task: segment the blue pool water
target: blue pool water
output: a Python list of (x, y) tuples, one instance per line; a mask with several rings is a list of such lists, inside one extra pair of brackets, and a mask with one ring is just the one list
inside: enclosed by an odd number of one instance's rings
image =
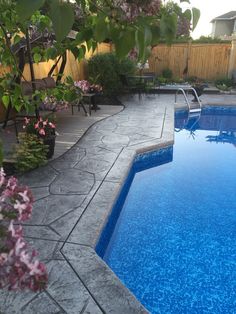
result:
[[(204, 113), (199, 121), (191, 122), (180, 132), (176, 132), (174, 148), (164, 149), (157, 153), (138, 157), (120, 198), (115, 207), (111, 218), (107, 227), (104, 231), (97, 248), (98, 252), (122, 281), (151, 313), (187, 313), (191, 314), (198, 313), (236, 313), (236, 177), (236, 115), (210, 110)], [(176, 117), (176, 123), (177, 131), (183, 126), (185, 118), (180, 115)]]

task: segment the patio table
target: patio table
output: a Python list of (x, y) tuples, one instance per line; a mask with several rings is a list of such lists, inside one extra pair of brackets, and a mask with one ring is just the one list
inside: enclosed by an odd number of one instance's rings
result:
[(148, 82), (153, 82), (154, 84), (155, 76), (153, 75), (132, 75), (134, 76), (129, 76), (126, 78), (134, 80), (141, 82), (147, 83)]
[[(86, 116), (91, 115), (91, 110), (93, 105), (95, 108), (94, 95), (95, 97), (96, 93), (85, 93), (83, 94), (82, 95), (82, 99), (79, 100), (71, 104), (72, 112), (72, 116), (74, 113), (73, 107), (75, 106), (79, 107), (78, 108), (79, 111), (81, 106)], [(89, 114), (87, 111), (85, 107), (85, 104), (88, 104), (89, 106)]]

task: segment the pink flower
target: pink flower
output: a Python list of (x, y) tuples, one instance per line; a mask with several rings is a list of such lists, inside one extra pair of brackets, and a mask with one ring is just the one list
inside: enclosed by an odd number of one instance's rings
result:
[(90, 87), (90, 83), (88, 81), (84, 80), (79, 80), (81, 81), (75, 81), (74, 84), (76, 87), (80, 88), (83, 93), (85, 93), (89, 91)]
[(48, 120), (47, 118), (44, 122), (43, 120), (43, 126), (46, 126), (48, 124)]
[(1, 224), (1, 230), (0, 241), (1, 245), (0, 256), (0, 288), (8, 287), (9, 290), (25, 289), (26, 288), (36, 291), (40, 290), (45, 287), (48, 279), (48, 277), (45, 265), (37, 260), (35, 251), (30, 252), (27, 244), (23, 238), (23, 230), (21, 225), (17, 225), (13, 224), (30, 218), (32, 210), (33, 197), (30, 191), (27, 187), (19, 186), (16, 178), (12, 177), (7, 180), (2, 169), (0, 171), (0, 175), (2, 183), (0, 187), (0, 220), (3, 220), (3, 224)]
[(0, 169), (0, 188), (2, 186), (5, 181), (5, 173), (2, 167)]
[(24, 120), (25, 125), (29, 124), (30, 120), (29, 118), (25, 117)]
[(38, 136), (39, 137), (45, 137), (56, 134), (55, 133), (55, 131), (56, 125), (51, 122), (47, 119), (44, 120), (41, 116), (39, 119), (31, 119), (33, 120), (29, 121), (27, 125), (25, 125), (26, 133), (30, 134), (34, 134)]
[(39, 128), (39, 120), (38, 122), (34, 124), (34, 128), (37, 129)]
[(0, 256), (0, 266), (4, 265), (4, 264), (7, 260), (8, 254), (6, 253), (1, 253)]
[(6, 187), (10, 190), (14, 192), (17, 186), (18, 182), (18, 180), (14, 177), (10, 177), (7, 182), (7, 183)]
[(28, 196), (28, 191), (26, 190), (23, 192), (19, 192), (18, 195), (20, 195), (22, 197), (23, 201), (28, 203), (29, 201), (30, 203), (30, 200)]
[(54, 124), (51, 122), (49, 122), (49, 126), (52, 128), (55, 128), (56, 127), (55, 124)]
[(44, 129), (42, 127), (39, 131), (39, 134), (45, 136), (46, 134)]

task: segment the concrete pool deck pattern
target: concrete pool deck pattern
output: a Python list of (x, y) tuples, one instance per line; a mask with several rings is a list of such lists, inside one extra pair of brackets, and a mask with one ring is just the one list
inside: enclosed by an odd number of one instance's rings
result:
[(154, 95), (140, 98), (132, 97), (122, 100), (126, 107), (124, 111), (99, 122), (92, 126), (86, 133), (84, 137), (64, 155), (51, 162), (46, 166), (22, 176), (21, 182), (31, 187), (36, 200), (34, 205), (32, 218), (24, 227), (25, 235), (29, 243), (39, 251), (40, 259), (46, 263), (49, 274), (49, 281), (47, 289), (41, 293), (0, 291), (0, 312), (5, 314), (22, 313), (26, 314), (35, 313), (39, 314), (56, 313), (115, 313), (119, 314), (148, 313), (143, 307), (101, 259), (97, 255), (94, 248), (107, 219), (134, 157), (138, 153), (164, 146), (169, 146), (173, 144), (174, 116), (174, 95)]

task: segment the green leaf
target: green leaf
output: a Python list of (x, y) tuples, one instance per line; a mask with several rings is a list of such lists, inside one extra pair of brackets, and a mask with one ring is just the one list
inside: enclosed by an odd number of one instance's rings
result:
[(92, 49), (93, 44), (93, 40), (91, 40), (93, 39), (89, 40), (86, 42), (88, 52), (89, 51)]
[(197, 25), (198, 22), (200, 18), (200, 10), (196, 8), (193, 7), (192, 10), (192, 30), (194, 30)]
[(183, 14), (190, 22), (192, 18), (192, 14), (190, 9), (187, 9)]
[(45, 1), (46, 0), (19, 0), (17, 1), (16, 10), (18, 15), (20, 19), (21, 20), (25, 20), (29, 18), (34, 12), (42, 7)]
[(160, 39), (160, 27), (158, 26), (151, 26), (152, 38), (151, 45), (157, 45), (159, 43)]
[(39, 63), (41, 61), (42, 57), (39, 53), (34, 53), (33, 58), (35, 63)]
[(115, 43), (115, 51), (118, 57), (121, 58), (125, 57), (129, 52), (135, 45), (135, 33), (133, 30), (129, 30), (121, 34), (121, 37), (116, 40)]
[(85, 41), (89, 41), (93, 36), (93, 32), (92, 29), (88, 28), (86, 29), (85, 29), (81, 31), (80, 30), (76, 36), (76, 37), (75, 41), (77, 45), (79, 45), (85, 42)]
[(53, 28), (55, 32), (57, 40), (60, 42), (66, 37), (71, 29), (74, 22), (74, 13), (72, 8), (70, 4), (65, 2), (62, 2), (57, 0), (53, 0), (50, 9), (50, 17), (52, 21), (53, 25)]
[(8, 106), (10, 102), (10, 98), (9, 95), (5, 95), (2, 97), (2, 101), (5, 107), (9, 107)]
[(164, 15), (161, 17), (160, 24), (161, 36), (166, 39), (167, 43), (170, 43), (175, 37), (176, 32), (177, 28), (177, 15), (174, 13), (168, 15)]
[(46, 50), (45, 55), (45, 56), (47, 60), (52, 59), (52, 60), (56, 59), (57, 55), (58, 57), (58, 52), (56, 48), (54, 47), (50, 47)]
[(144, 38), (143, 30), (141, 29), (140, 29), (136, 31), (136, 36), (135, 36), (139, 54), (138, 57), (139, 60), (143, 58), (144, 54), (145, 47), (144, 46), (144, 42), (143, 38)]
[(108, 37), (108, 32), (107, 23), (105, 22), (105, 18), (103, 15), (98, 17), (95, 26), (94, 33), (94, 37), (98, 42), (102, 42), (104, 40)]
[(138, 48), (139, 54), (138, 59), (144, 62), (145, 61), (146, 61), (147, 54), (147, 50), (146, 48), (151, 45), (152, 39), (152, 33), (150, 27), (147, 25), (143, 25), (143, 27), (136, 31), (136, 44)]
[(16, 34), (14, 37), (13, 42), (14, 40), (14, 44), (16, 44), (23, 38), (21, 37), (20, 36)]
[(151, 44), (152, 38), (152, 34), (151, 30), (149, 26), (145, 25), (144, 30), (144, 44), (145, 46), (149, 46)]
[(83, 59), (83, 58), (85, 54), (86, 50), (84, 47), (84, 46), (82, 47), (77, 48), (79, 47), (73, 47), (71, 50), (71, 51), (73, 54), (75, 58), (76, 59), (80, 60)]

